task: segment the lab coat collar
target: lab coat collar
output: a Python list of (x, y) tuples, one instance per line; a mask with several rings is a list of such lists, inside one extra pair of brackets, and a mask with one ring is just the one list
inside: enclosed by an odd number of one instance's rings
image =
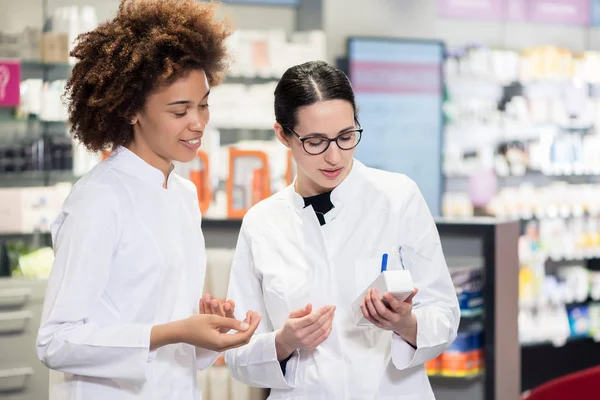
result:
[[(362, 176), (362, 170), (366, 167), (359, 161), (354, 158), (351, 170), (347, 177), (336, 187), (333, 190), (331, 194), (331, 200), (334, 206), (333, 210), (326, 214), (337, 214), (337, 212), (343, 205), (348, 203), (355, 197), (358, 190), (356, 186), (360, 181), (360, 177)], [(295, 187), (297, 177), (295, 177), (292, 183), (288, 188), (289, 197), (296, 211), (300, 213), (306, 208), (304, 200), (302, 196), (296, 192)]]
[[(149, 164), (126, 147), (120, 146), (111, 153), (110, 158), (114, 159), (116, 167), (124, 172), (135, 176), (154, 186), (155, 184), (162, 188), (165, 180), (163, 172)], [(173, 167), (172, 165), (167, 181), (167, 188), (169, 188), (173, 174)]]

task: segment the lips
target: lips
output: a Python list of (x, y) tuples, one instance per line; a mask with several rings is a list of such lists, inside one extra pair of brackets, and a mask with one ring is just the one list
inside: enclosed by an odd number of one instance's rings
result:
[(195, 138), (186, 140), (180, 140), (180, 143), (187, 147), (188, 148), (193, 150), (197, 150), (200, 147), (201, 143), (201, 137), (199, 137)]
[(340, 174), (343, 168), (338, 168), (336, 169), (322, 169), (320, 170), (321, 172), (326, 178), (331, 179), (336, 179)]

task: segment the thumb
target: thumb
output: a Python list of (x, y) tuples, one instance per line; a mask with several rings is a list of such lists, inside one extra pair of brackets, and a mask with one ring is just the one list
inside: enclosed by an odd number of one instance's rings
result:
[(247, 322), (225, 317), (215, 315), (213, 321), (215, 328), (225, 328), (232, 329), (238, 331), (244, 331), (248, 330), (249, 326)]
[(301, 318), (308, 315), (312, 312), (312, 304), (308, 303), (304, 308), (300, 309), (294, 310), (289, 314), (289, 318)]

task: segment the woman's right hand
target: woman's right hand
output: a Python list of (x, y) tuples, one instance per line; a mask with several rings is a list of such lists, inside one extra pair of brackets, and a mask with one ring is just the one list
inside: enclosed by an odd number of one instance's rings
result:
[[(249, 311), (244, 321), (242, 321), (218, 315), (203, 314), (195, 315), (183, 321), (185, 327), (183, 332), (184, 336), (182, 341), (195, 346), (215, 351), (221, 352), (247, 344), (258, 327), (261, 317), (255, 312)], [(238, 332), (232, 334), (222, 333), (230, 330), (234, 330)]]
[(314, 349), (326, 340), (331, 332), (336, 306), (324, 306), (312, 313), (312, 305), (309, 304), (302, 309), (292, 311), (289, 316), (284, 325), (276, 334), (275, 342), (276, 346), (278, 361), (286, 360), (296, 349)]
[[(248, 343), (259, 325), (261, 318), (257, 313), (249, 310), (244, 321), (240, 321), (235, 319), (224, 317), (219, 315), (203, 314), (194, 315), (186, 319), (162, 325), (154, 326), (151, 332), (151, 350), (173, 343), (186, 343), (198, 347), (218, 352), (222, 352), (234, 348), (242, 346)], [(230, 334), (220, 332), (231, 330), (238, 332)]]

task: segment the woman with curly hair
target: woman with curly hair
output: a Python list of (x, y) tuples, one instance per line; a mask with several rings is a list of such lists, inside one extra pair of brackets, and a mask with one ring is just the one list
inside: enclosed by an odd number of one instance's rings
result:
[(202, 296), (206, 259), (199, 208), (194, 185), (173, 172), (172, 161), (187, 162), (195, 158), (209, 116), (208, 105), (210, 86), (218, 83), (226, 67), (226, 39), (229, 34), (227, 26), (216, 20), (214, 4), (185, 0), (122, 0), (117, 17), (81, 37), (71, 55), (78, 59), (66, 89), (71, 124), (75, 137), (91, 151), (111, 150), (110, 156), (76, 183), (52, 227), (55, 261), (49, 281), (37, 343), (38, 358), (51, 369), (50, 399), (120, 400), (131, 399), (200, 399), (194, 370), (210, 366), (220, 352), (248, 343), (261, 317), (250, 310), (243, 321), (234, 320), (234, 302), (221, 303), (208, 295)]

